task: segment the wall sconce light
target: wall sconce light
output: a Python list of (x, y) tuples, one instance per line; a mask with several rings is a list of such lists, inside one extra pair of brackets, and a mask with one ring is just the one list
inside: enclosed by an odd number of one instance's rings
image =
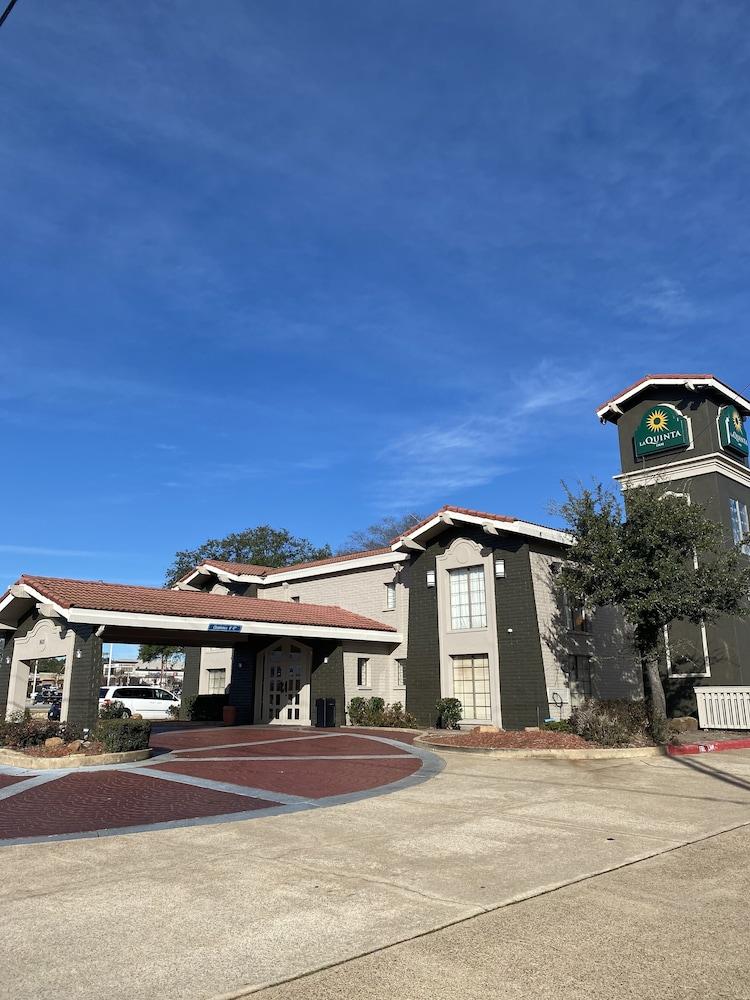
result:
[(505, 567), (505, 559), (497, 559), (495, 562), (495, 574), (496, 578), (503, 578), (506, 576)]
[(436, 579), (434, 570), (428, 570), (426, 573), (426, 584), (428, 588), (434, 588), (435, 586)]
[(81, 658), (81, 650), (79, 649), (77, 649), (75, 653), (76, 660)]

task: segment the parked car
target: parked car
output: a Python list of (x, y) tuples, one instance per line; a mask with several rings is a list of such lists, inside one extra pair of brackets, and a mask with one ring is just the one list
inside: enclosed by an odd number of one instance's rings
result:
[(47, 714), (47, 718), (52, 721), (59, 721), (61, 716), (61, 701), (56, 701), (58, 702), (53, 703)]
[(172, 693), (162, 688), (143, 685), (122, 685), (118, 686), (102, 687), (100, 691), (99, 703), (100, 709), (106, 702), (119, 701), (124, 705), (124, 716), (140, 715), (145, 719), (165, 719), (170, 718), (169, 707), (179, 708), (181, 700)]

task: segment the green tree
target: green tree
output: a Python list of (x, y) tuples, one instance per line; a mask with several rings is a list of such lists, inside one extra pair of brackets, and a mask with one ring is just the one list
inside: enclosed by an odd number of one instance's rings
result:
[(575, 495), (565, 487), (566, 500), (559, 508), (576, 540), (558, 577), (561, 588), (575, 600), (589, 606), (619, 605), (633, 632), (634, 644), (640, 659), (653, 734), (658, 740), (665, 736), (666, 705), (664, 689), (658, 665), (658, 654), (665, 627), (682, 619), (698, 625), (716, 620), (721, 615), (746, 614), (750, 579), (750, 563), (737, 546), (729, 544), (720, 525), (708, 517), (703, 507), (657, 487), (639, 487), (628, 490), (623, 502), (599, 485)]
[(353, 532), (338, 550), (338, 554), (344, 554), (378, 548), (387, 546), (398, 536), (421, 521), (423, 515), (412, 513), (395, 516), (386, 516), (364, 529)]
[(165, 585), (171, 586), (196, 566), (209, 559), (276, 567), (324, 558), (333, 554), (329, 545), (318, 547), (307, 539), (295, 536), (285, 529), (275, 529), (268, 525), (260, 525), (240, 532), (232, 533), (220, 539), (209, 539), (195, 549), (178, 551), (166, 574)]
[(160, 674), (163, 682), (165, 672), (170, 665), (174, 665), (182, 656), (184, 652), (184, 648), (177, 646), (143, 644), (139, 646), (138, 654), (139, 660), (145, 663), (149, 663), (155, 660), (161, 660)]
[(41, 657), (36, 660), (36, 668), (38, 673), (51, 673), (59, 675), (64, 672), (66, 660), (64, 656), (56, 657)]

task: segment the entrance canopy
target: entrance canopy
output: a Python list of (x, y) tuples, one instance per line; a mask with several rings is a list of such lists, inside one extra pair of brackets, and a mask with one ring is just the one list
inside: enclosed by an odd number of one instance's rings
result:
[(0, 600), (0, 626), (14, 628), (34, 607), (42, 617), (95, 626), (98, 637), (106, 641), (133, 642), (151, 641), (161, 635), (175, 645), (234, 645), (245, 637), (270, 634), (290, 637), (399, 643), (403, 638), (393, 627), (335, 606), (318, 605), (181, 590), (175, 590), (99, 582), (23, 575)]

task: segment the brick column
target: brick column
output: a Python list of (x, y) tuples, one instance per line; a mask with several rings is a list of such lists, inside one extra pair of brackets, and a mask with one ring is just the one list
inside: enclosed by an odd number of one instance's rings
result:
[(5, 718), (10, 680), (10, 674), (13, 646), (12, 639), (6, 640), (5, 634), (0, 639), (0, 721)]
[(188, 700), (197, 696), (199, 692), (201, 656), (201, 647), (186, 647), (181, 698), (180, 719), (184, 721), (188, 719), (186, 704)]
[(87, 625), (71, 625), (75, 635), (74, 649), (71, 662), (66, 665), (66, 672), (71, 671), (65, 687), (67, 691), (67, 709), (64, 720), (92, 728), (97, 722), (99, 690), (102, 680), (102, 640), (96, 636), (94, 627)]

